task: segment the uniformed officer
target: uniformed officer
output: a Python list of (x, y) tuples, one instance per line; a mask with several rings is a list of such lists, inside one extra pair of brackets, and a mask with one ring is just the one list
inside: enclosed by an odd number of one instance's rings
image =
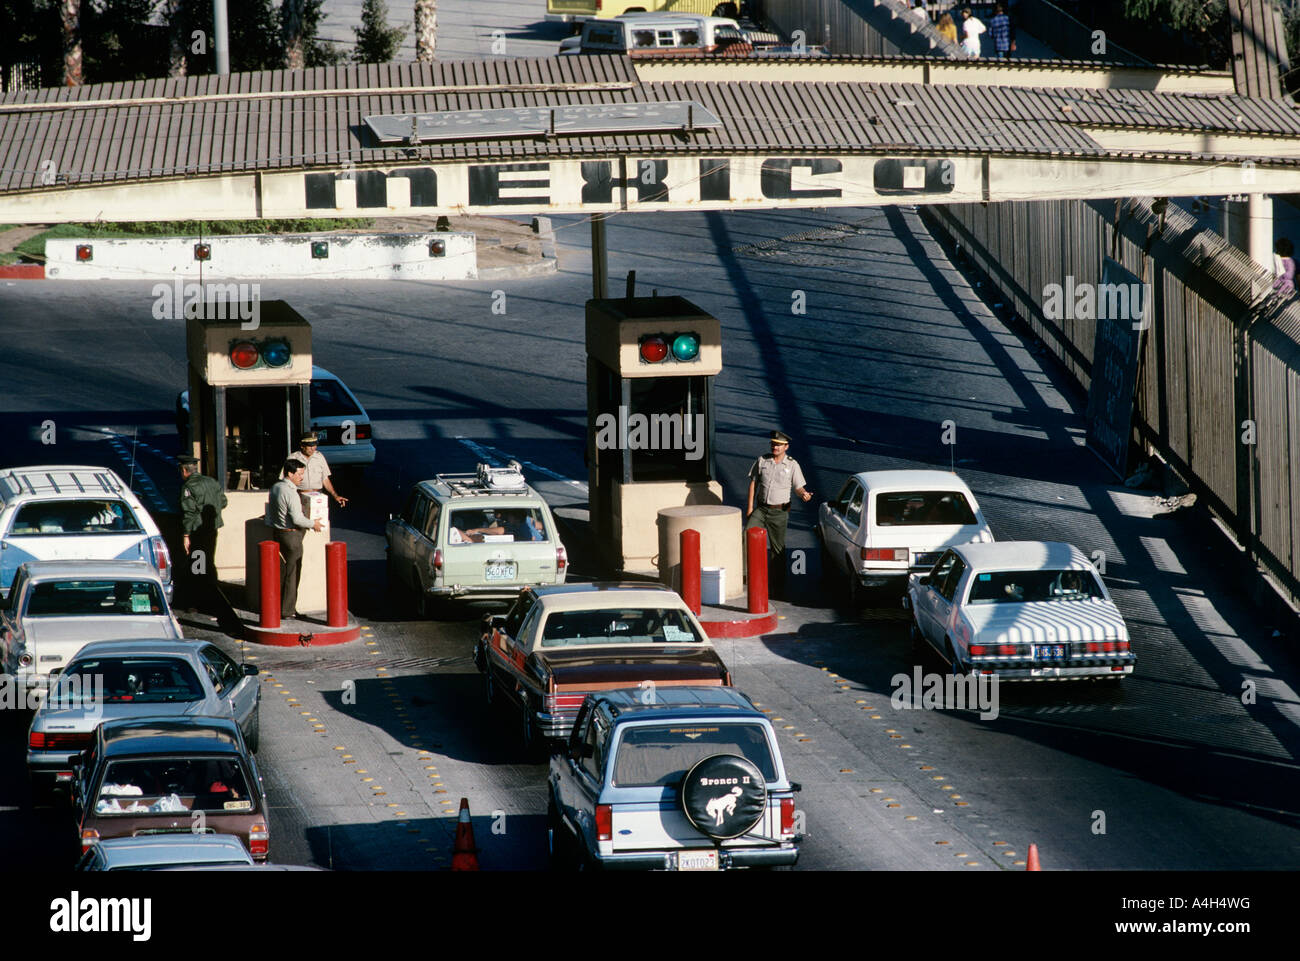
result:
[(182, 480), (180, 499), (184, 554), (189, 560), (187, 576), (191, 596), (189, 602), (211, 613), (220, 613), (216, 603), (217, 584), (215, 558), (217, 531), (223, 525), (222, 512), (227, 505), (227, 496), (218, 480), (198, 473), (198, 460), (192, 456), (184, 455), (178, 458)]
[(770, 594), (779, 597), (784, 593), (785, 570), (784, 549), (792, 492), (806, 502), (812, 498), (812, 493), (805, 489), (805, 478), (797, 461), (787, 453), (791, 437), (781, 431), (773, 430), (770, 435), (771, 452), (758, 458), (749, 473), (750, 479), (747, 497), (747, 527), (762, 527), (767, 531), (770, 580)]
[(299, 449), (289, 456), (306, 464), (306, 469), (298, 489), (305, 492), (325, 492), (341, 507), (346, 505), (348, 499), (341, 496), (335, 491), (330, 479), (331, 472), (325, 457), (318, 450), (319, 438), (313, 431), (301, 436)]

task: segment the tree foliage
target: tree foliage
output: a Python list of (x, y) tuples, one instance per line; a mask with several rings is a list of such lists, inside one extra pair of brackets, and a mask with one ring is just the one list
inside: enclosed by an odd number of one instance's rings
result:
[(355, 28), (356, 46), (352, 59), (359, 63), (384, 63), (394, 59), (407, 31), (407, 27), (389, 27), (387, 23), (388, 12), (385, 0), (364, 0), (360, 26)]

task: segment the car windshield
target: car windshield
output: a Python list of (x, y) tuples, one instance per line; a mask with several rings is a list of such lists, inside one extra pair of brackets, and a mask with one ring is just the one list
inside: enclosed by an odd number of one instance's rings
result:
[(547, 617), (542, 630), (541, 646), (545, 648), (569, 646), (604, 644), (701, 643), (703, 639), (682, 610), (657, 608), (637, 608), (589, 611), (556, 611)]
[(123, 657), (79, 660), (60, 675), (49, 700), (60, 703), (83, 703), (101, 699), (105, 702), (137, 703), (191, 702), (203, 700), (204, 692), (196, 672), (184, 659), (172, 657)]
[(167, 611), (159, 585), (153, 582), (109, 579), (90, 580), (40, 581), (33, 586), (26, 608), (26, 616), (126, 616), (165, 615)]
[(453, 510), (450, 515), (448, 534), (448, 544), (535, 542), (549, 541), (550, 537), (544, 515), (539, 507), (520, 507), (516, 508), (482, 508)]
[(75, 500), (40, 501), (24, 504), (18, 511), (11, 531), (13, 535), (140, 533), (141, 528), (134, 514), (125, 502), (115, 499), (77, 499)]
[(253, 811), (254, 805), (241, 764), (232, 758), (148, 758), (113, 761), (108, 764), (101, 782), (95, 806), (96, 813), (103, 815), (165, 814), (186, 811), (233, 813)]
[(332, 380), (312, 379), (310, 387), (310, 406), (312, 418), (356, 415), (361, 412), (359, 406), (340, 382)]
[(978, 573), (973, 579), (967, 604), (1011, 603), (1057, 601), (1063, 602), (1105, 597), (1092, 571), (1078, 569), (1066, 570), (1034, 570)]
[(964, 494), (958, 491), (881, 492), (875, 496), (876, 526), (884, 527), (897, 526), (946, 526), (976, 524), (977, 520)]
[(751, 723), (706, 723), (628, 727), (623, 734), (614, 765), (614, 785), (620, 787), (677, 786), (687, 771), (697, 762), (712, 755), (731, 754), (743, 756), (756, 765), (769, 782), (775, 780), (775, 765), (763, 726)]

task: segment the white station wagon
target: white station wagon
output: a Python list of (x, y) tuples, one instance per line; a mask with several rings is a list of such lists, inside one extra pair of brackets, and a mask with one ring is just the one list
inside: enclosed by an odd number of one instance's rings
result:
[(959, 674), (977, 672), (997, 675), (1000, 679), (1059, 680), (1082, 678), (1119, 678), (1132, 673), (1135, 660), (1125, 622), (1087, 557), (1076, 547), (1062, 542), (1002, 542), (964, 545), (947, 550), (930, 573), (911, 575), (904, 605), (913, 612), (912, 636), (933, 646)]
[(909, 572), (928, 571), (947, 547), (975, 542), (990, 542), (995, 540), (970, 489), (956, 474), (937, 470), (888, 470), (860, 472), (848, 478), (836, 499), (820, 505), (818, 527), (824, 572), (837, 571), (848, 578), (851, 602), (859, 606), (869, 589), (890, 588), (896, 595), (905, 589)]

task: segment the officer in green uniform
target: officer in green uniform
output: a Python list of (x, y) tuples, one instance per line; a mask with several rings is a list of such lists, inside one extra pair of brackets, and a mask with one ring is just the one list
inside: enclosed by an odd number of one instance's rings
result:
[(197, 458), (185, 455), (178, 458), (182, 479), (180, 502), (181, 506), (185, 575), (189, 590), (189, 603), (213, 614), (220, 613), (216, 600), (217, 582), (215, 559), (217, 532), (222, 525), (222, 511), (227, 505), (227, 498), (222, 486), (217, 480), (199, 473)]
[(813, 494), (805, 489), (805, 478), (797, 461), (788, 455), (789, 435), (774, 429), (770, 435), (771, 452), (758, 458), (749, 473), (750, 480), (747, 497), (747, 527), (763, 527), (768, 535), (769, 587), (772, 597), (784, 596), (785, 574), (785, 539), (792, 493), (807, 503)]

